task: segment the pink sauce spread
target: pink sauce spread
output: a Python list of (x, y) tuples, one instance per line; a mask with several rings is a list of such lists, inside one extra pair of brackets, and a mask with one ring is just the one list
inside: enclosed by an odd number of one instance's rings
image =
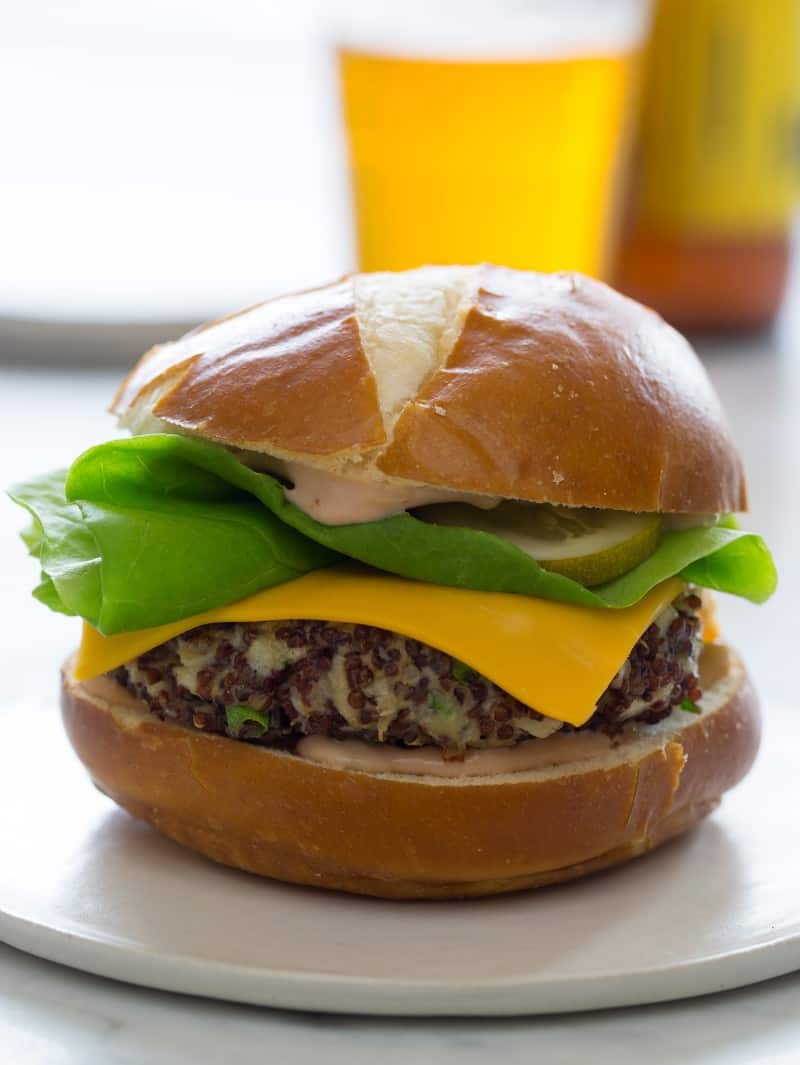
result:
[(463, 760), (445, 760), (437, 748), (403, 749), (387, 745), (372, 744), (356, 739), (340, 740), (318, 735), (305, 737), (299, 742), (295, 753), (308, 760), (334, 769), (449, 778), (477, 777), (544, 769), (584, 760), (611, 750), (613, 745), (605, 734), (585, 732), (551, 736), (544, 740), (523, 741), (511, 747), (474, 750), (468, 751)]
[(288, 500), (315, 520), (327, 525), (342, 525), (369, 522), (397, 514), (414, 507), (443, 502), (465, 502), (484, 509), (492, 508), (500, 501), (497, 497), (458, 492), (436, 487), (366, 479), (334, 473), (307, 465), (266, 456), (247, 454), (246, 461), (251, 467), (264, 469), (292, 482), (293, 487), (285, 492)]

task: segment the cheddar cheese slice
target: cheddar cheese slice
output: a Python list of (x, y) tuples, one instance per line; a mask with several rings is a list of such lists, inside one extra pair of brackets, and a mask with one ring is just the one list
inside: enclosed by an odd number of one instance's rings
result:
[(344, 565), (312, 572), (229, 605), (162, 626), (106, 637), (86, 623), (74, 667), (75, 679), (84, 680), (102, 674), (195, 627), (212, 623), (272, 621), (296, 618), (366, 624), (391, 630), (441, 649), (475, 669), (527, 705), (548, 716), (579, 726), (591, 716), (597, 701), (654, 617), (684, 588), (680, 579), (672, 578), (655, 587), (638, 604), (623, 610), (601, 610), (505, 593), (491, 593), (427, 584)]

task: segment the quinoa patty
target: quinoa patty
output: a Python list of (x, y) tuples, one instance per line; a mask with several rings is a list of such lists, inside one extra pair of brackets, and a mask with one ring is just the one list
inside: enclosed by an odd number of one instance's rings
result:
[[(267, 746), (290, 748), (303, 736), (323, 733), (337, 738), (353, 737), (407, 747), (438, 746), (446, 757), (460, 757), (466, 748), (510, 746), (523, 739), (544, 738), (569, 725), (537, 713), (461, 662), (425, 644), (372, 626), (296, 620), (280, 622), (211, 624), (191, 630), (151, 650), (111, 674), (162, 720)], [(700, 597), (689, 592), (664, 609), (638, 642), (601, 698), (591, 719), (580, 728), (617, 732), (628, 721), (657, 722), (682, 702), (699, 700), (697, 663), (701, 642)]]

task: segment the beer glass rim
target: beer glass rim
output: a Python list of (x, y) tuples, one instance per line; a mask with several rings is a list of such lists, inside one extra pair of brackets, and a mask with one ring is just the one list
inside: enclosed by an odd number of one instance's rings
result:
[(471, 61), (511, 61), (625, 53), (641, 45), (650, 23), (652, 0), (464, 0), (414, 0), (377, 5), (367, 0), (338, 0), (329, 11), (328, 36), (338, 51), (403, 59)]

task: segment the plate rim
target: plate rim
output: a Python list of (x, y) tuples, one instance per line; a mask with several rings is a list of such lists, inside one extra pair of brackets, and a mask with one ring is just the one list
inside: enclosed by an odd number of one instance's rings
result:
[(67, 967), (135, 986), (252, 1005), (293, 1010), (358, 1015), (429, 1016), (506, 1016), (539, 1015), (618, 1008), (687, 999), (748, 986), (800, 970), (800, 926), (796, 932), (705, 957), (679, 961), (671, 965), (595, 974), (584, 978), (532, 975), (464, 980), (441, 979), (419, 980), (357, 976), (316, 971), (293, 972), (274, 968), (197, 959), (174, 953), (154, 953), (136, 945), (26, 918), (0, 907), (0, 941), (16, 949)]

